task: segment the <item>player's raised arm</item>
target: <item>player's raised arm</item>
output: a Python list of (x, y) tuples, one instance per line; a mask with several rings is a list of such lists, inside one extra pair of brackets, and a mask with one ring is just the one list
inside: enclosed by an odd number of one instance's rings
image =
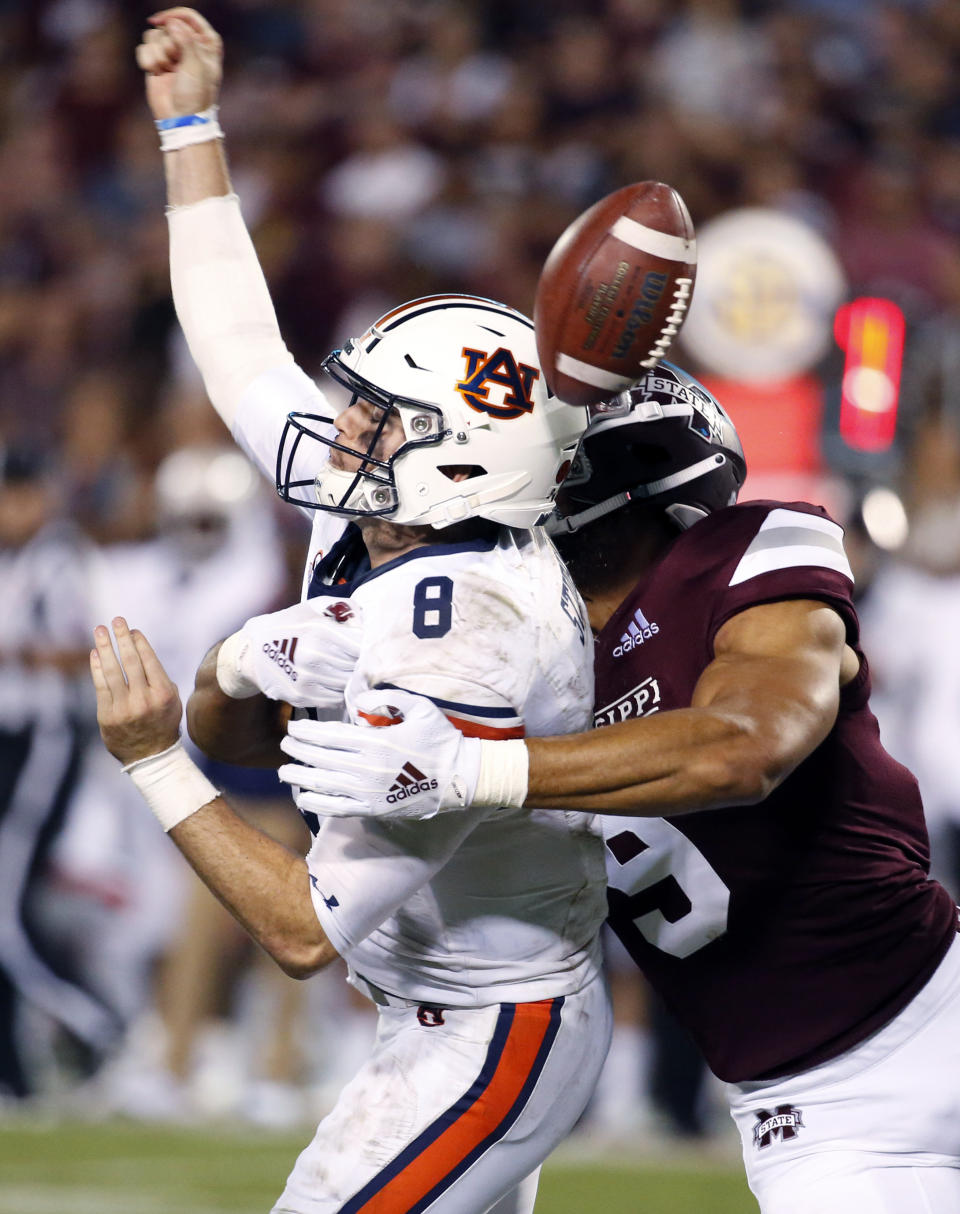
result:
[(113, 621), (116, 651), (106, 626), (97, 626), (90, 664), (97, 700), (98, 721), (106, 747), (124, 766), (162, 826), (206, 885), (251, 935), (291, 977), (306, 978), (330, 962), (336, 955), (313, 911), (307, 867), (302, 859), (240, 818), (185, 753), (179, 741), (180, 701), (176, 690), (145, 637), (119, 617)]
[[(195, 9), (176, 7), (154, 14), (135, 54), (145, 76), (147, 100), (157, 126), (167, 183), (172, 293), (178, 317), (211, 401), (235, 437), (272, 480), (280, 434), (287, 412), (315, 404), (319, 395), (313, 382), (297, 368), (282, 339), (270, 295), (230, 181), (217, 109), (223, 68), (223, 43), (214, 29)], [(270, 376), (269, 392), (258, 392), (252, 402), (244, 394), (264, 375)]]
[(194, 9), (178, 7), (159, 12), (148, 19), (151, 27), (145, 31), (136, 52), (137, 65), (145, 72), (146, 97), (161, 136), (169, 206), (176, 207), (232, 194), (217, 114), (223, 67), (223, 42), (209, 23)]

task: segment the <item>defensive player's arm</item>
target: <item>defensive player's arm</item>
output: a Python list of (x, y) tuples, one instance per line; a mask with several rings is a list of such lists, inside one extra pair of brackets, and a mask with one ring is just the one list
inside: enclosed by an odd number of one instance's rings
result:
[(855, 673), (855, 657), (845, 644), (845, 627), (840, 615), (820, 601), (790, 600), (753, 607), (733, 616), (716, 634), (713, 659), (699, 679), (689, 708), (662, 712), (579, 735), (527, 740), (529, 759), (528, 805), (549, 808), (577, 808), (641, 816), (665, 816), (724, 806), (754, 804), (763, 800), (823, 741), (837, 717), (840, 685)]
[[(231, 431), (268, 476), (273, 476), (280, 431), (288, 411), (315, 407), (319, 394), (311, 380), (296, 366), (281, 337), (269, 292), (232, 188), (221, 138), (212, 138), (163, 153), (169, 208), (171, 283), (177, 315), (211, 401)], [(206, 114), (218, 101), (222, 70), (222, 43), (216, 31), (193, 9), (178, 6), (156, 14), (137, 51), (137, 63), (145, 73), (147, 100), (156, 121)], [(209, 122), (183, 128), (194, 133), (213, 129)], [(262, 389), (249, 401), (245, 395), (258, 380)]]
[(325, 609), (325, 599), (314, 599), (249, 619), (243, 627), (210, 650), (201, 664), (187, 710), (188, 729), (194, 742), (212, 758), (248, 766), (279, 766), (284, 759), (279, 746), (294, 707), (342, 713), (344, 705), (344, 689), (356, 666), (362, 635), (359, 607), (340, 614)]
[(107, 748), (131, 771), (131, 775), (175, 844), (211, 891), (288, 975), (304, 979), (331, 962), (337, 955), (314, 913), (305, 861), (239, 817), (179, 748), (178, 735), (181, 707), (177, 691), (143, 635), (129, 630), (122, 617), (113, 621), (119, 661), (106, 627), (100, 626), (94, 632), (96, 646), (89, 658), (96, 693), (98, 722)]
[(210, 649), (198, 669), (193, 691), (188, 701), (186, 715), (188, 733), (199, 749), (213, 759), (241, 766), (277, 768), (287, 760), (280, 747), (290, 716), (290, 705), (259, 694), (240, 699), (229, 696), (221, 689), (217, 677), (217, 663), (222, 641)]
[[(433, 879), (471, 833), (490, 813), (482, 807), (423, 820), (378, 822), (356, 818), (326, 821), (308, 856), (308, 868), (314, 880), (313, 896), (316, 913), (338, 951), (348, 958), (355, 947)], [(463, 712), (506, 707), (495, 690), (451, 672), (451, 655), (442, 641), (430, 667), (418, 669), (396, 662), (406, 627), (394, 622), (394, 629), (384, 621), (377, 642), (367, 652), (367, 661), (376, 661), (377, 647), (386, 660), (377, 664), (378, 674), (387, 687), (359, 693), (367, 704), (365, 733), (382, 737), (390, 735), (396, 726), (379, 724), (386, 704), (405, 697), (438, 711), (430, 697), (440, 698), (449, 713), (456, 706)], [(417, 799), (420, 771), (403, 756), (388, 769), (393, 801), (401, 806)], [(452, 729), (444, 715), (443, 726)]]

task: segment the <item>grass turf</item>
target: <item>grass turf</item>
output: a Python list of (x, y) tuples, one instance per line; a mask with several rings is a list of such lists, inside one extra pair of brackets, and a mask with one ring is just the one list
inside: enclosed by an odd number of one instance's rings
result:
[[(4, 1121), (0, 1114), (0, 1214), (266, 1214), (282, 1188), (284, 1177), (310, 1133), (280, 1135), (210, 1129), (158, 1128), (122, 1123), (92, 1125)], [(736, 1162), (712, 1163), (697, 1153), (631, 1162), (621, 1155), (603, 1160), (580, 1158), (581, 1150), (561, 1151), (544, 1168), (536, 1214), (757, 1214)]]

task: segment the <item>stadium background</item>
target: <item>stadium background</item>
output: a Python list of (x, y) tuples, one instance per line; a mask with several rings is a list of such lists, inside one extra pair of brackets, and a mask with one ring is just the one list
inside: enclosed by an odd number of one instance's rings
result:
[[(309, 372), (336, 343), (406, 297), (455, 290), (497, 297), (529, 313), (540, 265), (559, 231), (589, 203), (630, 180), (664, 179), (684, 195), (701, 236), (702, 264), (688, 339), (673, 356), (706, 379), (741, 427), (752, 472), (748, 493), (823, 500), (848, 527), (886, 743), (918, 773), (930, 814), (935, 867), (957, 895), (960, 778), (947, 760), (960, 718), (960, 663), (954, 626), (960, 595), (960, 8), (950, 0), (463, 0), (449, 2), (215, 0), (202, 9), (226, 39), (227, 71), (221, 111), (234, 176), (291, 351)], [(7, 477), (0, 487), (0, 532), (8, 554), (29, 543), (4, 524), (4, 502), (23, 480), (43, 482), (48, 512), (69, 521), (94, 582), (162, 610), (172, 629), (214, 620), (226, 594), (223, 568), (209, 563), (200, 609), (186, 606), (190, 570), (217, 556), (266, 570), (249, 594), (252, 614), (292, 596), (304, 535), (300, 520), (215, 461), (227, 437), (206, 402), (179, 335), (169, 297), (161, 158), (131, 54), (149, 6), (105, 0), (0, 0), (0, 435)], [(51, 1010), (7, 991), (31, 1094), (10, 1091), (0, 1106), (0, 1211), (88, 1209), (60, 1195), (57, 1176), (95, 1210), (224, 1209), (203, 1185), (221, 1154), (261, 1158), (246, 1138), (221, 1138), (243, 1104), (224, 1072), (258, 1049), (258, 985), (222, 981), (202, 1010), (233, 1042), (212, 1046), (201, 1110), (218, 1128), (192, 1166), (158, 1168), (158, 1185), (188, 1178), (193, 1195), (135, 1199), (123, 1162), (197, 1148), (197, 1135), (68, 1123), (148, 1110), (133, 1097), (100, 1103), (101, 1050), (76, 1040)], [(103, 821), (90, 806), (120, 800), (108, 773), (72, 767), (63, 804), (48, 807), (22, 899), (3, 898), (3, 915), (23, 918), (51, 965), (106, 1002), (127, 1030), (124, 1059), (156, 1049), (151, 1008), (175, 979), (146, 973), (192, 919), (183, 874), (161, 866), (138, 903), (139, 866), (158, 840), (120, 838), (125, 805)], [(720, 1209), (722, 1184), (731, 1184), (730, 1210), (750, 1210), (709, 1084), (692, 1119), (671, 1092), (640, 1093), (650, 1145), (625, 1149), (630, 1111), (608, 1112), (601, 1132), (585, 1133), (537, 1208), (568, 1209), (584, 1143), (614, 1159), (681, 1150), (659, 1206), (647, 1177), (606, 1166), (606, 1206), (655, 1211)], [(29, 718), (43, 660), (28, 634), (10, 642), (0, 625), (0, 709), (6, 680)], [(294, 1147), (265, 1144), (263, 1209)], [(298, 1044), (316, 1084), (330, 1083), (329, 1056)], [(82, 668), (63, 661), (54, 676), (82, 693)], [(325, 992), (320, 1011), (345, 1023), (353, 1012)], [(157, 581), (152, 561), (171, 563), (175, 544), (178, 576)], [(309, 1012), (292, 1009), (290, 1037), (296, 1043)], [(80, 706), (79, 738), (89, 741), (89, 697)], [(199, 451), (195, 467), (167, 458)], [(726, 1182), (708, 1171), (719, 1153)], [(188, 1108), (168, 1101), (166, 1121)], [(265, 788), (239, 788), (253, 802)]]

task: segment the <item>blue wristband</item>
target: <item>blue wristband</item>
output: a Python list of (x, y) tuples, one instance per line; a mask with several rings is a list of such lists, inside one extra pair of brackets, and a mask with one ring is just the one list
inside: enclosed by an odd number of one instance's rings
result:
[(155, 124), (157, 130), (161, 132), (178, 128), (206, 124), (214, 119), (203, 112), (157, 120)]
[(220, 139), (224, 136), (218, 120), (218, 108), (215, 104), (200, 112), (155, 120), (155, 124), (160, 138), (160, 145), (163, 152), (175, 151), (192, 145)]

